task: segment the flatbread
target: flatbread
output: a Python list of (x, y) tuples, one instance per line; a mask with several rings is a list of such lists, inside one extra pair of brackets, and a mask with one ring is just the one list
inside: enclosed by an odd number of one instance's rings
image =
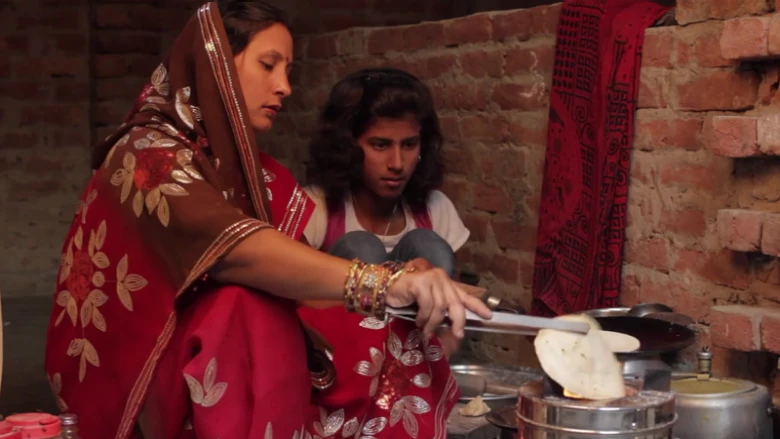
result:
[(625, 389), (622, 366), (615, 356), (612, 348), (605, 339), (598, 323), (592, 318), (586, 315), (567, 315), (556, 318), (564, 320), (586, 322), (592, 327), (587, 335), (551, 329), (540, 330), (535, 339), (534, 344), (537, 355), (543, 370), (548, 376), (570, 392), (591, 400), (601, 400), (625, 397)]
[(605, 341), (611, 351), (615, 353), (627, 353), (635, 351), (639, 349), (641, 345), (640, 341), (636, 338), (630, 335), (622, 333), (610, 331), (604, 331), (600, 331), (602, 339)]

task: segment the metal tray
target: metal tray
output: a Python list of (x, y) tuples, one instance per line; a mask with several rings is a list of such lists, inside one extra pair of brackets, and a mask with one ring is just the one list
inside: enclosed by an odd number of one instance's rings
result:
[[(477, 363), (469, 363), (465, 364), (452, 364), (451, 369), (454, 374), (469, 374), (483, 376), (487, 382), (519, 387), (530, 381), (541, 379), (544, 376), (542, 370), (527, 367), (515, 366), (494, 365)], [(482, 394), (482, 399), (491, 409), (495, 409), (509, 405), (516, 405), (518, 396), (516, 394), (510, 395)], [(474, 399), (478, 395), (461, 393), (460, 402), (467, 403)]]

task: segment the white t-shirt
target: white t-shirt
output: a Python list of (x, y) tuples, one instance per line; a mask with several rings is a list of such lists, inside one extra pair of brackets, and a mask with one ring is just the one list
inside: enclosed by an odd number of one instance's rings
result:
[[(467, 240), (470, 233), (461, 220), (454, 205), (446, 195), (439, 191), (432, 191), (428, 200), (428, 209), (433, 231), (449, 243), (453, 251), (457, 251)], [(327, 232), (328, 214), (324, 192), (318, 187), (307, 186), (304, 189), (314, 202), (316, 206), (311, 218), (304, 231), (305, 236), (312, 247), (319, 250), (322, 246)], [(378, 236), (384, 242), (387, 253), (391, 252), (405, 234), (417, 228), (412, 212), (407, 205), (403, 203), (404, 212), (406, 217), (406, 228), (398, 235)], [(345, 233), (356, 231), (366, 231), (357, 220), (351, 196), (347, 196), (345, 200)]]

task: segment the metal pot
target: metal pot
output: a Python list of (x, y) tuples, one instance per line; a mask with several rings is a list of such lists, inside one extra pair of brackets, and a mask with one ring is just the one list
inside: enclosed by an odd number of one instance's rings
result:
[(638, 392), (634, 395), (610, 401), (585, 401), (544, 395), (543, 382), (535, 381), (526, 384), (519, 389), (517, 413), (518, 437), (522, 439), (592, 439), (600, 437), (607, 437), (615, 439), (672, 439), (672, 427), (677, 419), (675, 411), (675, 396), (670, 392), (650, 391), (635, 387)]
[(764, 386), (745, 380), (730, 378), (715, 378), (711, 376), (712, 353), (706, 347), (699, 354), (699, 375), (692, 377), (679, 377), (672, 381), (671, 388), (677, 399), (677, 411), (679, 419), (674, 428), (674, 435), (679, 439), (732, 439), (736, 438), (755, 439), (771, 439), (773, 435), (773, 420), (774, 408), (769, 390)]

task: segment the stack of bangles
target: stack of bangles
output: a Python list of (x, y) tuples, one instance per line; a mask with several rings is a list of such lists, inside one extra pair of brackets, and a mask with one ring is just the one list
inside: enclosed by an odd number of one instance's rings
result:
[(386, 314), (386, 296), (389, 289), (402, 274), (415, 270), (404, 268), (404, 263), (396, 262), (387, 262), (376, 265), (367, 264), (358, 260), (354, 260), (346, 278), (344, 300), (347, 311), (356, 312), (362, 315), (376, 318), (380, 320), (385, 320)]

